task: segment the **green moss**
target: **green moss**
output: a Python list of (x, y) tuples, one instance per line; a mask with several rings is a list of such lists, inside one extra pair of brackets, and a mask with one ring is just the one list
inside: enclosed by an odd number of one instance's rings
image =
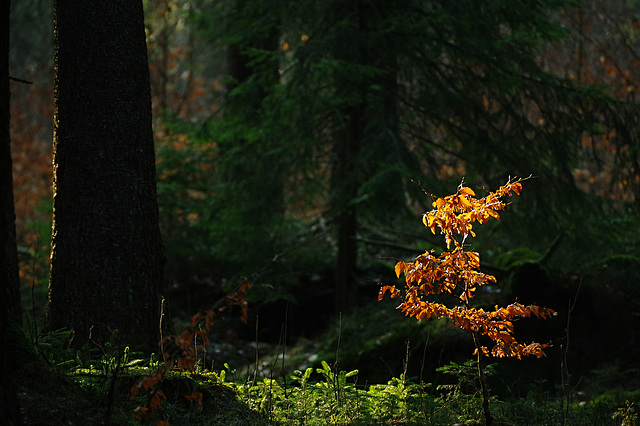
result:
[[(66, 374), (52, 368), (43, 362), (36, 362), (23, 367), (19, 382), (19, 396), (24, 420), (30, 424), (103, 424), (109, 411), (109, 424), (126, 425), (135, 425), (141, 422), (133, 416), (133, 409), (148, 402), (149, 394), (141, 391), (135, 400), (130, 398), (130, 390), (140, 377), (151, 373), (151, 369), (138, 367), (122, 369), (116, 376), (98, 369), (79, 369)], [(235, 392), (227, 386), (218, 383), (215, 373), (191, 374), (170, 373), (158, 386), (166, 398), (155, 412), (152, 420), (166, 419), (172, 425), (267, 425), (267, 421), (237, 398)], [(189, 401), (184, 397), (195, 392), (202, 392), (202, 406)], [(112, 394), (110, 388), (115, 376), (115, 381)]]

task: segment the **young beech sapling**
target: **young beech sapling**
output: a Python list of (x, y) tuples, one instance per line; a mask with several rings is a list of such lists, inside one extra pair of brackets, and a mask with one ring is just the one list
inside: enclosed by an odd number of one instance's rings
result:
[[(405, 278), (404, 301), (397, 307), (407, 315), (421, 320), (433, 318), (449, 318), (454, 325), (468, 332), (473, 340), (478, 361), (478, 373), (483, 396), (483, 407), (486, 425), (494, 423), (488, 406), (488, 392), (484, 376), (482, 355), (500, 357), (544, 356), (544, 349), (550, 344), (530, 343), (520, 343), (513, 336), (515, 320), (533, 315), (542, 319), (555, 315), (554, 310), (533, 305), (525, 305), (515, 302), (506, 307), (495, 306), (493, 311), (472, 307), (471, 302), (479, 286), (497, 282), (495, 277), (479, 271), (480, 262), (478, 252), (466, 250), (465, 241), (470, 234), (474, 238), (473, 223), (485, 224), (490, 218), (500, 219), (498, 212), (506, 208), (502, 198), (506, 196), (519, 195), (522, 188), (522, 179), (509, 180), (506, 184), (482, 198), (475, 198), (475, 192), (461, 183), (455, 194), (442, 198), (433, 197), (433, 209), (423, 215), (423, 223), (435, 234), (437, 227), (445, 239), (447, 250), (438, 255), (432, 250), (424, 252), (412, 262), (398, 261), (394, 268), (398, 279), (403, 273)], [(449, 305), (425, 300), (429, 296), (437, 293), (448, 294), (455, 302)], [(378, 299), (382, 299), (388, 291), (393, 299), (402, 292), (394, 286), (382, 285)], [(480, 336), (486, 336), (494, 343), (492, 348), (481, 345)]]
[[(146, 404), (137, 408), (131, 413), (143, 423), (145, 418), (152, 418), (162, 405), (162, 399), (166, 400), (164, 393), (159, 389), (159, 385), (170, 372), (175, 371), (182, 373), (195, 373), (199, 353), (206, 358), (206, 348), (210, 343), (207, 335), (211, 330), (217, 312), (228, 311), (234, 308), (240, 308), (241, 314), (240, 318), (245, 324), (247, 321), (248, 305), (245, 299), (246, 292), (251, 286), (249, 282), (242, 282), (235, 291), (218, 302), (213, 308), (202, 310), (193, 316), (191, 326), (178, 335), (169, 336), (162, 339), (160, 345), (164, 362), (154, 373), (143, 376), (132, 387), (130, 393), (131, 399), (136, 399), (140, 390), (146, 391), (148, 395)], [(189, 403), (202, 407), (203, 392), (193, 392), (183, 396)], [(156, 421), (156, 425), (170, 425), (166, 419), (160, 419)]]

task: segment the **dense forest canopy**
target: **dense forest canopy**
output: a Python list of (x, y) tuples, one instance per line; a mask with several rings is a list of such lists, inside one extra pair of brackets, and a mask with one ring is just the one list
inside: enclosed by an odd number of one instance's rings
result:
[[(393, 259), (439, 245), (416, 220), (432, 202), (423, 192), (436, 195), (448, 193), (463, 180), (477, 188), (495, 188), (512, 176), (533, 176), (526, 195), (510, 206), (512, 214), (483, 231), (475, 244), (485, 249), (488, 264), (504, 269), (505, 255), (517, 250), (542, 256), (552, 246), (551, 265), (571, 274), (613, 255), (637, 257), (637, 208), (640, 192), (636, 93), (639, 79), (638, 8), (633, 2), (573, 1), (477, 2), (416, 1), (394, 2), (373, 0), (341, 1), (170, 0), (144, 3), (154, 123), (161, 228), (168, 258), (166, 277), (176, 316), (189, 315), (246, 278), (253, 283), (248, 299), (261, 303), (281, 299), (299, 303), (311, 295), (340, 312), (375, 294), (375, 282), (387, 279)], [(46, 2), (12, 2), (10, 75), (33, 84), (11, 81), (13, 171), (23, 292), (26, 300), (29, 287), (46, 288), (51, 206), (52, 52), (50, 45), (52, 6)], [(45, 306), (44, 291), (36, 291), (37, 307)], [(553, 242), (565, 235), (558, 249)]]
[[(322, 255), (321, 268), (352, 270), (376, 255), (386, 254), (383, 243), (415, 241), (418, 229), (406, 240), (407, 219), (425, 208), (418, 182), (433, 194), (465, 179), (486, 186), (501, 183), (507, 175), (536, 176), (535, 194), (516, 207), (520, 218), (531, 223), (529, 241), (540, 252), (561, 232), (586, 226), (595, 211), (625, 215), (637, 199), (638, 177), (636, 110), (633, 100), (637, 85), (636, 13), (632, 4), (588, 2), (525, 2), (516, 7), (500, 1), (483, 6), (432, 1), (401, 4), (382, 2), (205, 2), (166, 1), (146, 4), (146, 21), (156, 125), (160, 199), (165, 237), (176, 277), (186, 258), (198, 262), (182, 268), (219, 278), (273, 271), (288, 277), (294, 268), (312, 270), (319, 264), (290, 266), (280, 255), (297, 256), (301, 248), (322, 250), (325, 242), (341, 261)], [(13, 84), (13, 150), (20, 247), (41, 247), (40, 256), (46, 252), (50, 177), (51, 51), (47, 48), (51, 22), (50, 10), (43, 2), (13, 4), (13, 26), (28, 21), (42, 23), (12, 35), (11, 72), (35, 85)], [(525, 244), (522, 231), (514, 242), (508, 234), (500, 235), (506, 249)], [(603, 223), (593, 218), (597, 234)], [(23, 277), (34, 271), (25, 265)]]
[[(261, 271), (265, 264), (288, 275), (283, 256), (273, 265), (274, 254), (281, 255), (305, 239), (326, 240), (336, 254), (335, 260), (324, 259), (328, 268), (337, 270), (336, 281), (353, 281), (353, 273), (371, 258), (385, 253), (384, 245), (369, 244), (397, 242), (411, 217), (425, 208), (418, 181), (433, 194), (465, 177), (479, 186), (500, 184), (508, 175), (535, 175), (537, 179), (529, 199), (516, 206), (519, 219), (530, 223), (512, 242), (508, 232), (500, 235), (504, 249), (532, 243), (541, 252), (562, 232), (574, 232), (599, 211), (621, 213), (636, 200), (635, 156), (637, 108), (630, 98), (636, 87), (629, 80), (636, 70), (635, 58), (626, 51), (618, 57), (608, 44), (627, 45), (628, 33), (598, 30), (602, 39), (593, 39), (591, 28), (624, 18), (624, 8), (605, 9), (609, 18), (591, 17), (575, 22), (588, 5), (568, 5), (555, 2), (526, 2), (515, 7), (498, 1), (483, 6), (463, 3), (421, 2), (400, 5), (387, 2), (297, 2), (295, 7), (286, 2), (260, 3), (242, 1), (191, 6), (183, 16), (196, 46), (215, 46), (210, 56), (194, 46), (192, 54), (176, 49), (201, 65), (203, 75), (216, 65), (223, 73), (209, 84), (222, 96), (214, 113), (193, 117), (183, 109), (165, 110), (167, 138), (182, 138), (195, 152), (187, 160), (191, 166), (203, 156), (219, 159), (207, 170), (194, 170), (194, 180), (175, 172), (160, 188), (179, 186), (194, 205), (191, 210), (183, 203), (164, 219), (189, 221), (188, 230), (200, 229), (209, 256), (226, 260), (219, 264), (229, 275), (251, 258), (252, 270), (240, 269), (245, 274)], [(590, 70), (579, 75), (567, 71), (566, 61), (573, 57)], [(177, 159), (169, 144), (160, 154), (160, 170)], [(608, 64), (624, 60), (626, 65), (616, 81)]]

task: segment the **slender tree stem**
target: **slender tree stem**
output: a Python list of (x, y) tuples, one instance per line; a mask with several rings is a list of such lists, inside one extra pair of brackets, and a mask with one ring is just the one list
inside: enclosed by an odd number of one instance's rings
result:
[(480, 344), (477, 332), (473, 332), (472, 334), (474, 342), (477, 352), (477, 360), (478, 376), (480, 384), (482, 395), (482, 404), (485, 421), (485, 426), (493, 426), (493, 418), (490, 411), (489, 404), (489, 393), (484, 371), (484, 362), (483, 355)]

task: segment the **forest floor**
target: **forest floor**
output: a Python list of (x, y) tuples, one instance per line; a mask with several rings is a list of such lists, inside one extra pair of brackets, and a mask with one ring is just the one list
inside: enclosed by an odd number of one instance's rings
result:
[[(134, 353), (123, 356), (120, 348), (83, 361), (63, 347), (64, 333), (39, 338), (43, 358), (22, 367), (20, 374), (19, 395), (24, 424), (35, 425), (155, 424), (190, 425), (330, 424), (447, 425), (455, 423), (482, 424), (483, 418), (473, 362), (453, 354), (470, 353), (464, 337), (444, 322), (420, 323), (405, 320), (395, 312), (372, 305), (342, 318), (314, 336), (289, 336), (289, 344), (250, 340), (242, 330), (233, 331), (224, 319), (212, 333), (207, 355), (197, 364), (194, 373), (172, 371), (147, 388), (142, 386), (135, 397), (131, 398), (132, 390), (144, 378), (156, 373), (161, 363)], [(572, 378), (571, 387), (563, 388), (561, 383), (551, 383), (539, 374), (541, 370), (560, 371), (560, 365), (536, 367), (538, 361), (516, 361), (510, 364), (501, 362), (490, 368), (493, 395), (490, 406), (499, 425), (637, 425), (637, 408), (640, 403), (640, 368), (612, 362), (598, 370)], [(520, 373), (527, 370), (535, 372), (533, 380)], [(549, 362), (558, 362), (551, 355)], [(374, 323), (377, 327), (362, 327)]]

